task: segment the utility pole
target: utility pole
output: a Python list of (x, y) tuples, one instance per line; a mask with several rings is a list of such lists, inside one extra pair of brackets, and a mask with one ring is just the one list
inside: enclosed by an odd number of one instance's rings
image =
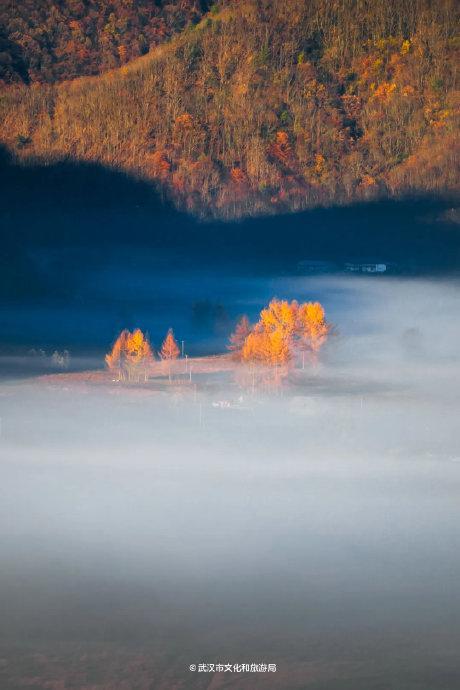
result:
[(184, 359), (184, 340), (181, 341), (182, 359), (183, 357)]

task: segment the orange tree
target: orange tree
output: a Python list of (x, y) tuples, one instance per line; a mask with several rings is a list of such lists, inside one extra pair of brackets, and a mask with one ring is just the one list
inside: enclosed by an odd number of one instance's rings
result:
[(153, 352), (147, 337), (143, 333), (139, 328), (131, 332), (125, 328), (120, 334), (114, 344), (110, 353), (106, 355), (105, 360), (109, 370), (117, 373), (119, 380), (139, 380), (143, 378), (147, 380), (154, 357)]
[[(299, 304), (296, 300), (290, 301), (273, 299), (266, 308), (262, 309), (259, 320), (253, 328), (246, 336), (240, 350), (242, 361), (256, 365), (275, 368), (275, 379), (278, 383), (281, 375), (286, 374), (288, 365), (293, 363), (299, 350), (304, 352), (309, 351), (313, 363), (317, 361), (319, 351), (326, 341), (332, 326), (326, 322), (324, 309), (319, 302), (308, 302)], [(239, 343), (239, 335), (236, 339), (237, 330), (230, 340)]]
[(173, 329), (170, 327), (164, 340), (160, 351), (160, 355), (163, 361), (167, 362), (168, 366), (168, 374), (169, 380), (171, 383), (171, 366), (172, 362), (178, 358), (180, 351), (179, 347), (174, 337)]
[(312, 361), (316, 364), (318, 357), (318, 353), (327, 340), (332, 328), (331, 324), (326, 321), (324, 309), (319, 302), (309, 302), (300, 305), (297, 312), (297, 340), (301, 350), (308, 351), (311, 355)]

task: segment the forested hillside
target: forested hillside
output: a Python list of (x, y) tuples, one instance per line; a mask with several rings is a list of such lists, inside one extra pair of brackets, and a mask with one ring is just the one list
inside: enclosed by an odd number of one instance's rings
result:
[(190, 22), (197, 22), (209, 3), (198, 0), (2, 0), (0, 7), (0, 82), (8, 83), (33, 81), (48, 82), (96, 74), (119, 66), (134, 58), (147, 53), (150, 49), (186, 26)]
[(232, 0), (213, 6), (198, 24), (189, 26), (171, 40), (146, 55), (104, 75), (55, 84), (14, 85), (2, 91), (0, 105), (1, 139), (19, 160), (48, 162), (64, 159), (95, 161), (156, 182), (178, 205), (200, 215), (231, 217), (302, 209), (311, 206), (410, 193), (451, 193), (458, 189), (458, 125), (459, 109), (458, 72), (460, 41), (458, 36), (459, 4), (454, 0), (286, 0), (282, 3), (258, 0)]

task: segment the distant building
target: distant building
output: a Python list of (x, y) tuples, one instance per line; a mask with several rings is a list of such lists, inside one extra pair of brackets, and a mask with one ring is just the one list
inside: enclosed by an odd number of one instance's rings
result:
[(383, 263), (363, 262), (346, 262), (344, 265), (345, 271), (354, 273), (377, 274), (385, 273), (387, 270), (387, 264)]
[(358, 260), (339, 263), (333, 261), (310, 259), (306, 259), (297, 262), (297, 272), (302, 275), (312, 275), (336, 273), (343, 271), (350, 273), (361, 274), (375, 274), (394, 273), (398, 272), (398, 265), (393, 262), (378, 262), (370, 260)]

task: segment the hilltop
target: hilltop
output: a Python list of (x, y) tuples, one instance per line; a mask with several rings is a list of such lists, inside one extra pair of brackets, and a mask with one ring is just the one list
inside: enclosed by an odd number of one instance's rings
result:
[(63, 159), (95, 162), (153, 183), (177, 206), (202, 217), (230, 218), (295, 211), (315, 206), (417, 194), (450, 195), (458, 192), (458, 137), (459, 95), (456, 75), (460, 44), (457, 34), (459, 6), (452, 0), (436, 3), (429, 0), (367, 1), (288, 0), (283, 3), (237, 0), (214, 5), (197, 24), (188, 24), (175, 37), (141, 57), (100, 75), (53, 83), (16, 84), (3, 90), (0, 102), (0, 140), (20, 163), (49, 164)]

